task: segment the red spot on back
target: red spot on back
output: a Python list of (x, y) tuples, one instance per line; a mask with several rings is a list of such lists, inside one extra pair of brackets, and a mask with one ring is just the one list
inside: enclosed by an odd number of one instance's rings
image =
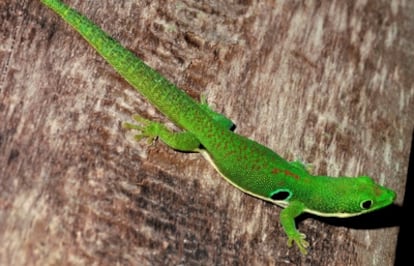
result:
[(298, 180), (301, 178), (297, 175), (295, 174), (294, 174), (288, 170), (286, 170), (284, 171), (285, 175), (292, 177)]
[[(296, 179), (297, 180), (301, 179), (299, 178), (301, 177), (293, 173), (288, 170), (283, 170), (283, 172), (286, 176), (292, 177)], [(273, 175), (274, 174), (278, 174), (282, 172), (282, 170), (278, 169), (279, 168), (275, 168), (271, 171)]]
[(273, 174), (277, 174), (281, 172), (280, 171), (278, 168), (274, 168), (272, 171)]

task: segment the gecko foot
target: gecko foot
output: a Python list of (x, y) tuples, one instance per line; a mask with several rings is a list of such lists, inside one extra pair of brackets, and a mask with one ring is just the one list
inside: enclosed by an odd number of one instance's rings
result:
[(309, 247), (309, 243), (305, 240), (306, 236), (306, 235), (302, 233), (298, 233), (292, 236), (289, 236), (288, 241), (288, 246), (289, 248), (292, 247), (294, 241), (302, 254), (306, 255), (307, 253), (307, 248)]
[(149, 144), (153, 142), (158, 136), (160, 131), (160, 128), (164, 126), (163, 125), (159, 123), (146, 119), (141, 116), (136, 114), (132, 116), (133, 119), (138, 122), (138, 124), (134, 124), (126, 122), (123, 123), (123, 128), (133, 130), (139, 131), (141, 133), (136, 135), (133, 137), (138, 141), (142, 140), (143, 138), (147, 138)]

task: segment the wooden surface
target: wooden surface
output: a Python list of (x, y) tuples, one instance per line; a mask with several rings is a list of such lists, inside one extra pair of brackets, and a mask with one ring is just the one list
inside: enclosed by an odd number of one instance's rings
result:
[[(52, 12), (36, 1), (1, 0), (0, 5), (0, 241), (0, 265), (393, 265), (400, 217), (390, 210), (350, 220), (320, 219), (310, 216), (299, 221), (299, 229), (307, 234), (311, 247), (307, 256), (301, 256), (296, 248), (289, 249), (278, 219), (281, 208), (246, 195), (225, 182), (200, 155), (174, 152), (159, 142), (149, 146), (145, 142), (135, 143), (133, 134), (122, 129), (121, 121), (131, 121), (130, 115), (136, 113), (167, 121), (106, 64), (81, 37)], [(397, 206), (403, 201), (414, 118), (414, 2), (410, 1), (301, 1), (114, 1), (68, 1), (151, 65), (195, 98), (205, 95), (212, 106), (236, 122), (238, 132), (270, 147), (289, 160), (299, 159), (313, 165), (313, 173), (354, 176), (365, 174), (398, 192)]]

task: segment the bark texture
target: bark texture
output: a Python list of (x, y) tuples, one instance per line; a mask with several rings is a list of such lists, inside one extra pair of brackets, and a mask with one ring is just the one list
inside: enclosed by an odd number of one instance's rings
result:
[[(244, 194), (226, 183), (199, 154), (178, 153), (158, 142), (149, 147), (145, 142), (135, 143), (133, 134), (122, 129), (120, 123), (136, 113), (168, 122), (119, 76), (78, 34), (38, 1), (22, 1), (0, 0), (0, 244), (0, 265), (393, 265), (400, 216), (387, 211), (350, 220), (322, 219), (306, 219), (299, 223), (300, 230), (307, 234), (311, 247), (307, 256), (301, 256), (296, 248), (289, 249), (278, 221), (279, 208)], [(289, 160), (299, 159), (313, 165), (313, 173), (350, 176), (367, 175), (398, 192), (397, 205), (403, 201), (414, 116), (414, 2), (398, 0), (364, 1), (196, 1), (192, 0), (172, 1), (85, 1), (67, 0), (66, 2), (85, 14), (148, 63), (195, 98), (205, 95), (212, 106), (237, 123), (236, 131), (268, 146)]]

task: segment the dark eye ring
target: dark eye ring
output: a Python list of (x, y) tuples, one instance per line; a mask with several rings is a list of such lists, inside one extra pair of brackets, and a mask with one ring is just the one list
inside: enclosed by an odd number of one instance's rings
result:
[(366, 200), (362, 202), (361, 202), (360, 206), (361, 208), (366, 210), (370, 209), (373, 203), (373, 201), (371, 200)]
[(280, 200), (278, 201), (288, 200), (291, 196), (291, 192), (288, 190), (283, 189), (279, 189), (270, 194), (270, 198), (274, 200)]

